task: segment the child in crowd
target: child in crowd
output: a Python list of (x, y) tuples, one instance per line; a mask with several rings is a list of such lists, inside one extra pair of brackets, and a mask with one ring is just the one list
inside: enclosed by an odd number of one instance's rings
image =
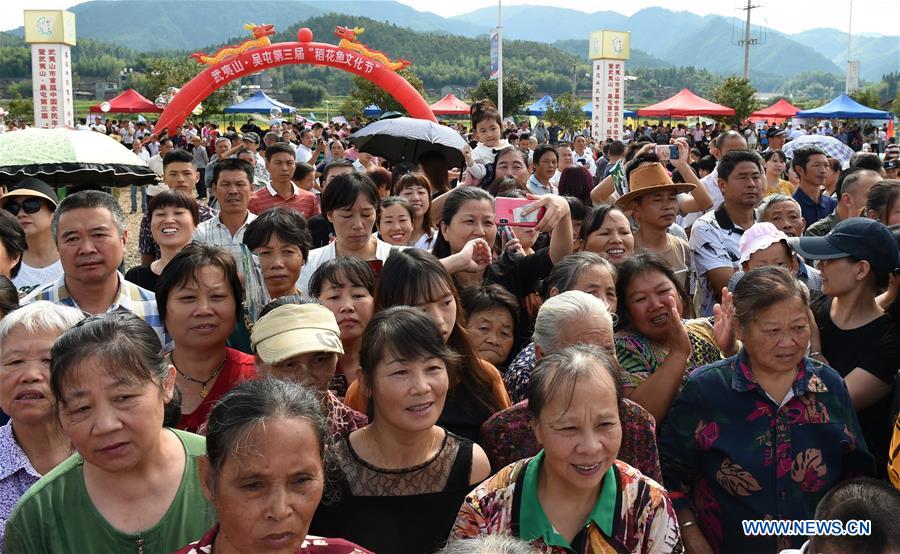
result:
[(463, 152), (466, 158), (467, 174), (467, 184), (475, 184), (484, 187), (491, 183), (494, 178), (494, 159), (497, 151), (509, 146), (509, 142), (502, 138), (502, 121), (499, 113), (491, 102), (485, 99), (474, 103), (470, 111), (474, 136), (478, 143), (474, 150), (467, 149)]

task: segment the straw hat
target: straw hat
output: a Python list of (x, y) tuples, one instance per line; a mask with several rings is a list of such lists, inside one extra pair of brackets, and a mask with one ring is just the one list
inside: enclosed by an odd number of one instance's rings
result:
[(663, 190), (674, 190), (678, 192), (688, 192), (694, 189), (696, 185), (689, 183), (673, 183), (668, 173), (660, 163), (652, 163), (639, 167), (631, 172), (628, 179), (629, 192), (625, 194), (615, 201), (618, 208), (626, 208), (630, 202), (645, 194)]

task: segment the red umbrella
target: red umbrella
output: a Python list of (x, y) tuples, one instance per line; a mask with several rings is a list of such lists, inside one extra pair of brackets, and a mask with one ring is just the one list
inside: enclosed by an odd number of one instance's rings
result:
[(735, 110), (699, 97), (686, 88), (670, 98), (637, 111), (639, 117), (680, 117), (706, 115), (722, 116), (735, 115)]
[(752, 121), (763, 121), (780, 122), (786, 119), (791, 118), (800, 110), (784, 99), (780, 99), (778, 102), (768, 107), (752, 113), (749, 119)]
[[(129, 89), (107, 102), (110, 104), (109, 113), (161, 113), (163, 110), (133, 89)], [(102, 113), (101, 104), (98, 104), (90, 106), (90, 113)]]
[(456, 97), (452, 94), (448, 94), (430, 106), (432, 112), (436, 115), (470, 115), (470, 106)]

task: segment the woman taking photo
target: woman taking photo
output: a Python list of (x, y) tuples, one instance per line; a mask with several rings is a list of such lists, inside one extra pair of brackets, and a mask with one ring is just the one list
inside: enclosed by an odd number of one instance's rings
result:
[(616, 283), (618, 302), (618, 318), (620, 331), (615, 338), (618, 360), (624, 372), (626, 396), (649, 411), (661, 423), (683, 382), (694, 368), (720, 360), (723, 355), (732, 355), (737, 352), (730, 315), (730, 295), (725, 293), (723, 304), (715, 310), (715, 328), (706, 318), (690, 320), (683, 317), (691, 305), (680, 282), (665, 261), (657, 255), (641, 252), (620, 266)]
[(486, 535), (511, 535), (527, 542), (540, 552), (567, 553), (631, 552), (669, 554), (683, 551), (675, 511), (664, 488), (617, 458), (622, 438), (622, 428), (619, 415), (622, 404), (622, 391), (615, 362), (603, 349), (585, 345), (564, 348), (543, 358), (535, 370), (529, 394), (528, 406), (535, 435), (543, 448), (537, 455), (506, 466), (470, 493), (460, 509), (450, 539), (463, 539)]
[(747, 536), (743, 531), (741, 520), (776, 518), (787, 520), (813, 519), (819, 499), (839, 481), (873, 471), (873, 459), (865, 445), (846, 385), (835, 370), (804, 355), (810, 338), (808, 290), (782, 267), (760, 267), (747, 272), (734, 289), (734, 310), (737, 333), (743, 345), (737, 355), (693, 371), (670, 409), (659, 438), (663, 477), (673, 499), (688, 552), (777, 552), (787, 548), (798, 548), (805, 538), (786, 536)]
[(210, 413), (207, 430), (207, 455), (200, 459), (200, 478), (205, 494), (218, 515), (218, 523), (197, 541), (179, 550), (175, 554), (225, 553), (230, 552), (280, 554), (362, 554), (366, 551), (344, 540), (307, 536), (309, 525), (323, 495), (328, 427), (321, 413), (315, 394), (297, 384), (274, 379), (261, 379), (241, 383), (222, 398)]
[(296, 210), (282, 206), (277, 206), (264, 211), (248, 225), (244, 233), (243, 242), (258, 258), (265, 286), (269, 296), (272, 300), (297, 293), (296, 285), (303, 265), (308, 256), (312, 240), (304, 217)]
[(183, 249), (166, 267), (159, 279), (156, 297), (160, 317), (177, 347), (167, 355), (169, 361), (175, 369), (177, 385), (182, 395), (181, 402), (182, 415), (177, 427), (195, 433), (205, 421), (210, 410), (217, 400), (237, 383), (255, 376), (253, 356), (225, 346), (242, 311), (242, 291), (233, 257), (225, 249), (202, 243), (192, 243)]
[(312, 532), (326, 536), (339, 535), (375, 552), (414, 554), (435, 551), (446, 540), (461, 502), (472, 486), (488, 476), (490, 468), (484, 451), (468, 439), (457, 436), (437, 425), (453, 377), (457, 372), (458, 357), (445, 344), (439, 327), (420, 309), (396, 306), (379, 312), (366, 329), (361, 356), (363, 367), (362, 380), (370, 421), (368, 426), (352, 433), (335, 447), (335, 469), (329, 477), (336, 487), (338, 496), (334, 502), (320, 505), (311, 525)]
[(782, 150), (766, 150), (763, 154), (766, 182), (766, 188), (762, 196), (764, 197), (769, 195), (778, 193), (792, 196), (795, 190), (792, 184), (782, 178), (786, 167), (786, 156)]
[(314, 273), (310, 283), (310, 295), (332, 312), (339, 325), (343, 354), (340, 358), (329, 389), (343, 400), (350, 385), (357, 380), (360, 370), (360, 349), (362, 335), (374, 312), (375, 275), (369, 265), (355, 257), (343, 257), (326, 262)]
[(535, 287), (537, 282), (549, 273), (554, 264), (572, 251), (571, 230), (571, 220), (567, 200), (555, 195), (546, 195), (539, 198), (533, 197), (534, 202), (523, 209), (523, 213), (528, 214), (542, 208), (546, 210), (542, 218), (534, 228), (536, 233), (552, 231), (549, 248), (539, 249), (533, 256), (506, 256), (493, 263), (473, 263), (472, 249), (490, 249), (496, 240), (497, 228), (495, 223), (494, 198), (481, 188), (471, 187), (457, 187), (448, 194), (441, 215), (440, 229), (433, 248), (434, 255), (439, 257), (461, 287), (496, 283), (504, 287), (519, 300), (524, 299)]
[(0, 458), (2, 462), (2, 476), (0, 480), (0, 551), (3, 544), (3, 529), (17, 500), (41, 477), (71, 455), (73, 447), (59, 426), (50, 385), (50, 351), (57, 338), (85, 317), (80, 310), (45, 301), (37, 301), (13, 312), (0, 323), (0, 408), (11, 420), (0, 428)]
[(321, 197), (322, 212), (334, 227), (335, 240), (327, 245), (310, 251), (308, 260), (301, 269), (300, 288), (301, 292), (309, 292), (309, 280), (318, 267), (327, 261), (344, 256), (353, 256), (365, 261), (376, 263), (385, 261), (395, 247), (378, 239), (373, 232), (380, 208), (381, 200), (375, 185), (368, 176), (359, 173), (339, 174), (327, 186)]
[(51, 353), (51, 387), (61, 427), (76, 452), (26, 492), (14, 510), (6, 527), (5, 550), (18, 553), (76, 552), (170, 552), (202, 534), (212, 523), (213, 510), (203, 495), (198, 476), (198, 460), (206, 451), (203, 437), (162, 427), (165, 405), (172, 399), (176, 370), (163, 358), (157, 333), (131, 312), (118, 311), (88, 318), (56, 340)]
[(152, 197), (149, 203), (150, 223), (149, 223), (152, 236), (160, 248), (160, 257), (147, 265), (134, 267), (126, 273), (125, 279), (149, 291), (155, 291), (160, 276), (167, 265), (192, 239), (193, 233), (199, 223), (199, 207), (195, 199), (179, 191), (166, 190)]
[(410, 245), (423, 250), (430, 250), (435, 236), (435, 232), (431, 220), (430, 210), (431, 206), (431, 185), (428, 179), (423, 173), (411, 172), (400, 176), (394, 183), (392, 187), (392, 195), (399, 196), (407, 199), (414, 210), (415, 216), (413, 223), (413, 241)]
[[(463, 358), (459, 368), (451, 374), (450, 391), (447, 402), (438, 422), (449, 431), (476, 441), (481, 424), (495, 412), (510, 405), (498, 369), (480, 358), (465, 327), (461, 303), (451, 278), (439, 261), (432, 255), (416, 249), (408, 249), (394, 255), (385, 266), (375, 297), (375, 313), (387, 308), (401, 305), (417, 307), (426, 312), (439, 328), (444, 342)], [(361, 412), (366, 412), (366, 403), (359, 383), (349, 389), (346, 401), (349, 406)]]

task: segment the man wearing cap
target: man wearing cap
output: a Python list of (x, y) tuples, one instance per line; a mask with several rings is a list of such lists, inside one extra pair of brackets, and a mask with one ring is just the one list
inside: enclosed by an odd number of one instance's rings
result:
[(821, 276), (818, 270), (802, 262), (788, 244), (789, 237), (769, 222), (757, 222), (741, 236), (740, 245), (740, 257), (741, 271), (736, 272), (729, 281), (728, 287), (731, 292), (746, 272), (758, 267), (769, 266), (776, 266), (788, 269), (791, 273), (796, 275), (797, 279), (805, 284), (815, 299), (821, 294)]
[(892, 160), (885, 161), (883, 166), (885, 173), (885, 179), (897, 179), (900, 175), (900, 159), (890, 159)]
[(762, 158), (755, 152), (741, 149), (728, 152), (717, 164), (718, 182), (724, 197), (724, 203), (714, 211), (705, 214), (694, 224), (689, 243), (694, 255), (695, 270), (700, 280), (702, 300), (698, 316), (710, 316), (715, 303), (720, 302), (721, 292), (739, 266), (740, 238), (744, 231), (756, 222), (755, 207), (759, 203), (765, 183), (762, 166)]
[(288, 303), (278, 306), (262, 315), (252, 327), (251, 340), (258, 375), (262, 377), (269, 376), (294, 381), (315, 391), (319, 396), (332, 433), (337, 436), (343, 436), (366, 425), (368, 421), (366, 416), (346, 406), (329, 388), (339, 357), (344, 353), (340, 337), (340, 331), (333, 313), (323, 306), (312, 302), (302, 304)]
[(56, 192), (47, 184), (37, 178), (26, 178), (0, 199), (0, 206), (16, 217), (25, 234), (28, 247), (23, 253), (20, 270), (13, 281), (21, 296), (25, 296), (33, 290), (59, 279), (64, 273), (51, 229), (53, 214), (58, 204)]
[(689, 245), (686, 240), (672, 235), (668, 231), (674, 222), (679, 209), (677, 193), (693, 191), (697, 185), (690, 183), (674, 183), (660, 162), (642, 161), (650, 156), (637, 156), (625, 169), (629, 191), (616, 201), (616, 205), (626, 213), (630, 211), (632, 219), (638, 226), (638, 230), (634, 233), (635, 249), (644, 249), (660, 255), (667, 263), (688, 293), (693, 292), (693, 256)]
[(795, 150), (791, 163), (792, 167), (800, 180), (799, 185), (793, 195), (800, 205), (802, 215), (808, 228), (816, 222), (832, 213), (837, 204), (837, 200), (823, 193), (825, 181), (828, 175), (829, 167), (828, 159), (825, 151), (816, 146), (805, 146)]
[(243, 146), (252, 152), (256, 160), (254, 167), (254, 175), (260, 180), (266, 182), (270, 182), (270, 177), (265, 165), (265, 161), (259, 152), (260, 138), (258, 134), (254, 132), (250, 132), (243, 135), (242, 138)]
[(820, 332), (822, 352), (813, 352), (810, 357), (820, 357), (844, 378), (867, 444), (875, 457), (877, 475), (884, 476), (890, 436), (891, 396), (895, 376), (900, 365), (900, 333), (894, 320), (880, 308), (876, 301), (877, 292), (888, 284), (890, 274), (900, 268), (900, 255), (892, 234), (881, 222), (867, 218), (851, 217), (840, 222), (825, 237), (805, 237), (788, 239), (792, 248), (807, 259), (818, 259), (822, 278), (823, 297), (811, 305)]
[(835, 227), (837, 223), (850, 217), (856, 217), (862, 215), (865, 209), (868, 192), (876, 183), (883, 180), (880, 174), (873, 170), (856, 167), (844, 170), (838, 178), (835, 189), (835, 195), (837, 199), (837, 205), (831, 214), (821, 219), (812, 225), (804, 232), (804, 236), (825, 236)]

